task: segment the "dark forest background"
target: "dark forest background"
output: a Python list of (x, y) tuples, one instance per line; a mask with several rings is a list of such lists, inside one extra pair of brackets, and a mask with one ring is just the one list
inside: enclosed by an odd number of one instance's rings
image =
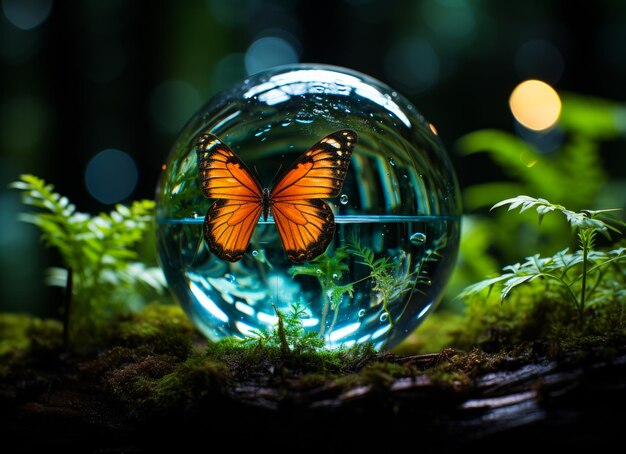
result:
[[(437, 128), (450, 154), (462, 188), (507, 177), (486, 155), (462, 156), (456, 149), (457, 140), (472, 131), (488, 128), (520, 133), (507, 103), (511, 92), (524, 79), (539, 78), (561, 91), (613, 100), (617, 135), (602, 143), (601, 157), (611, 181), (626, 179), (625, 137), (626, 121), (626, 2), (617, 0), (591, 1), (535, 1), (505, 2), (481, 0), (370, 0), (314, 1), (280, 0), (104, 1), (2, 0), (0, 16), (0, 77), (2, 88), (0, 107), (0, 310), (31, 311), (46, 315), (57, 314), (57, 308), (40, 303), (56, 291), (43, 284), (43, 269), (55, 263), (56, 257), (40, 245), (36, 228), (17, 221), (17, 214), (23, 210), (17, 193), (6, 188), (23, 172), (41, 176), (76, 203), (80, 211), (95, 212), (109, 209), (111, 203), (153, 197), (159, 171), (183, 124), (213, 94), (252, 73), (275, 65), (298, 62), (319, 62), (347, 67), (376, 77), (406, 95)], [(92, 174), (105, 175), (105, 181), (93, 181)], [(111, 165), (117, 178), (107, 176)]]

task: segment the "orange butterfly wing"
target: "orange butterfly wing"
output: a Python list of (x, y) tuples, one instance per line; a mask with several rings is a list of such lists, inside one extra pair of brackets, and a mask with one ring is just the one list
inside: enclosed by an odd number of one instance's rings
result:
[(337, 197), (341, 191), (357, 136), (354, 131), (342, 130), (326, 136), (303, 154), (279, 180), (270, 193), (270, 201), (272, 213), (288, 258), (296, 263), (311, 260), (324, 252), (333, 238), (335, 229), (334, 216), (329, 206), (321, 198)]
[(226, 144), (212, 134), (204, 133), (198, 139), (196, 148), (201, 188), (206, 197), (218, 199), (209, 209), (204, 219), (204, 235), (210, 251), (221, 259), (233, 262), (240, 260), (247, 248), (253, 232), (262, 212), (262, 189), (258, 181), (245, 165)]

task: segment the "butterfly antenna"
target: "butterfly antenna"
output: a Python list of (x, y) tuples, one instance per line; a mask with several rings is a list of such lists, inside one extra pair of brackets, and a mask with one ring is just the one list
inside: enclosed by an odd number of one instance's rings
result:
[(278, 168), (270, 183), (270, 186), (273, 186), (276, 179), (278, 175), (279, 175), (282, 168), (283, 164), (281, 163)]

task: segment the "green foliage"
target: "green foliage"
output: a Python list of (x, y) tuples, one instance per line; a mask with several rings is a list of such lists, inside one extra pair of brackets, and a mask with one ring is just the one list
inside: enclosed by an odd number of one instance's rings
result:
[[(599, 148), (595, 143), (579, 138), (574, 139), (565, 145), (554, 155), (547, 155), (520, 138), (506, 132), (491, 130), (485, 130), (472, 133), (464, 137), (458, 142), (463, 153), (468, 155), (482, 152), (486, 152), (503, 170), (506, 174), (516, 179), (510, 182), (491, 182), (473, 186), (465, 190), (465, 200), (467, 208), (474, 209), (495, 203), (494, 198), (503, 194), (512, 196), (522, 191), (526, 192), (544, 194), (549, 198), (564, 200), (567, 205), (574, 205), (584, 203), (592, 203), (607, 179), (601, 164)], [(578, 183), (585, 180), (585, 184)]]
[(370, 270), (369, 278), (373, 279), (373, 290), (381, 293), (383, 304), (383, 308), (387, 315), (391, 326), (393, 327), (394, 321), (389, 309), (389, 302), (393, 293), (400, 293), (405, 289), (398, 287), (398, 284), (402, 285), (402, 281), (396, 279), (394, 275), (394, 263), (390, 257), (382, 257), (375, 260), (375, 254), (370, 248), (362, 246), (356, 237), (350, 243), (351, 251), (356, 257), (360, 259), (360, 263), (366, 265)]
[[(544, 199), (536, 199), (526, 196), (520, 196), (504, 200), (496, 204), (493, 208), (509, 205), (509, 211), (519, 208), (521, 212), (531, 209), (537, 210), (540, 220), (549, 212), (560, 212), (565, 216), (573, 231), (577, 233), (581, 249), (571, 253), (567, 247), (550, 257), (542, 257), (538, 254), (528, 257), (525, 262), (503, 267), (504, 273), (469, 286), (461, 294), (461, 298), (467, 298), (498, 285), (500, 289), (500, 301), (504, 301), (510, 292), (523, 284), (527, 284), (541, 278), (544, 282), (546, 292), (555, 291), (554, 284), (561, 292), (560, 297), (571, 301), (578, 312), (580, 322), (582, 320), (586, 307), (593, 304), (608, 304), (615, 300), (626, 301), (620, 289), (626, 284), (626, 275), (620, 264), (626, 260), (626, 248), (621, 247), (606, 252), (593, 250), (595, 237), (598, 232), (610, 239), (609, 231), (621, 232), (607, 221), (611, 218), (608, 213), (615, 210), (584, 210), (576, 213), (560, 205), (551, 203)], [(611, 223), (624, 224), (612, 218)], [(590, 279), (595, 279), (591, 285), (587, 284)]]
[[(352, 297), (354, 292), (354, 285), (360, 282), (368, 280), (372, 280), (372, 289), (380, 295), (383, 308), (388, 318), (391, 328), (395, 325), (389, 306), (391, 302), (407, 291), (413, 290), (418, 282), (426, 284), (430, 282), (422, 273), (422, 265), (433, 258), (437, 251), (432, 251), (424, 258), (415, 271), (407, 276), (399, 276), (398, 270), (401, 264), (391, 257), (382, 257), (377, 259), (372, 249), (362, 245), (357, 238), (352, 238), (347, 245), (336, 249), (331, 257), (327, 251), (312, 261), (302, 265), (292, 266), (289, 270), (290, 276), (311, 276), (317, 279), (321, 287), (324, 301), (321, 321), (320, 336), (324, 335), (327, 315), (330, 307), (334, 312), (333, 318), (328, 331), (333, 329), (337, 320), (339, 307), (343, 300), (345, 295)], [(358, 264), (365, 265), (369, 270), (369, 274), (355, 282), (345, 283), (340, 283), (344, 272), (349, 270), (346, 260), (351, 256), (355, 257)]]
[(624, 134), (625, 130), (623, 118), (623, 104), (613, 101), (570, 93), (562, 93), (562, 108), (560, 122), (560, 127), (567, 132), (583, 136), (590, 139), (597, 140), (611, 140)]
[(306, 275), (315, 277), (326, 292), (330, 292), (330, 299), (333, 307), (340, 303), (345, 293), (352, 295), (352, 285), (339, 286), (335, 283), (342, 279), (344, 272), (349, 270), (348, 266), (345, 262), (348, 256), (347, 247), (344, 246), (336, 249), (331, 257), (327, 252), (302, 265), (292, 266), (289, 270), (290, 276)]
[(161, 271), (137, 261), (136, 247), (152, 224), (154, 202), (149, 200), (137, 201), (128, 206), (117, 205), (113, 211), (95, 216), (79, 212), (68, 199), (55, 192), (53, 186), (32, 175), (23, 175), (10, 187), (22, 191), (22, 202), (40, 211), (22, 214), (20, 219), (40, 227), (42, 241), (59, 252), (66, 269), (52, 268), (48, 274), (48, 282), (55, 285), (66, 286), (69, 281), (72, 300), (71, 308), (66, 307), (75, 329), (82, 328), (85, 335), (96, 326), (101, 319), (141, 306), (147, 298), (151, 298), (163, 291), (165, 284)]
[(561, 205), (551, 203), (545, 199), (539, 198), (538, 199), (523, 195), (504, 200), (497, 203), (491, 209), (509, 205), (508, 212), (519, 208), (521, 213), (529, 209), (534, 208), (538, 214), (540, 223), (547, 213), (555, 211), (561, 212), (566, 218), (571, 227), (575, 231), (581, 231), (588, 230), (592, 232), (599, 232), (610, 240), (609, 230), (620, 234), (620, 230), (607, 223), (606, 220), (623, 224), (618, 219), (606, 214), (616, 211), (620, 209), (591, 210), (583, 210), (579, 212), (574, 212)]
[[(490, 239), (489, 249), (484, 248), (484, 256), (488, 254), (502, 265), (516, 260), (530, 251), (546, 254), (562, 247), (562, 238), (567, 235), (567, 226), (554, 219), (547, 219), (540, 232), (525, 222), (525, 217), (510, 217), (501, 212), (486, 218), (483, 210), (504, 198), (514, 197), (518, 194), (539, 194), (549, 200), (558, 200), (571, 209), (578, 210), (601, 203), (606, 205), (621, 206), (624, 202), (623, 182), (609, 182), (620, 189), (612, 191), (602, 162), (602, 141), (616, 139), (623, 135), (623, 127), (618, 119), (623, 106), (614, 102), (566, 93), (562, 95), (563, 104), (558, 129), (544, 134), (531, 133), (539, 141), (525, 140), (509, 132), (494, 130), (482, 130), (470, 133), (459, 140), (456, 145), (457, 150), (465, 156), (486, 155), (500, 169), (505, 178), (498, 177), (465, 188), (463, 194), (465, 211), (473, 214), (475, 218), (471, 232), (464, 227), (461, 242), (473, 245), (474, 237), (488, 235)], [(472, 260), (463, 261), (455, 274), (456, 287), (463, 287), (479, 276), (493, 273), (493, 265), (490, 260), (476, 260), (478, 252), (474, 249), (471, 254)], [(555, 137), (563, 143), (548, 151), (541, 149), (540, 141)]]
[(428, 279), (421, 275), (421, 264), (432, 259), (432, 255), (438, 253), (434, 251), (422, 259), (422, 262), (416, 271), (404, 277), (398, 276), (397, 269), (397, 264), (392, 257), (383, 257), (376, 259), (373, 251), (369, 248), (361, 245), (357, 238), (352, 238), (350, 242), (350, 247), (349, 251), (359, 260), (359, 263), (368, 267), (370, 271), (369, 275), (364, 279), (372, 279), (373, 285), (373, 290), (377, 292), (381, 295), (383, 305), (383, 309), (387, 315), (391, 326), (395, 325), (389, 306), (390, 302), (397, 298), (404, 293), (415, 288), (416, 282), (429, 283)]
[(299, 355), (316, 352), (324, 348), (324, 340), (319, 333), (306, 331), (303, 326), (302, 321), (306, 314), (306, 307), (298, 303), (293, 303), (290, 308), (290, 312), (283, 312), (275, 308), (276, 313), (278, 317), (278, 323), (270, 330), (266, 332), (256, 331), (255, 336), (244, 340), (244, 342), (252, 343), (256, 343), (259, 348), (279, 348), (283, 355)]
[(339, 284), (344, 272), (349, 270), (348, 266), (345, 262), (349, 255), (347, 246), (336, 248), (332, 256), (325, 252), (311, 261), (302, 265), (292, 266), (288, 271), (291, 276), (311, 276), (316, 278), (321, 286), (323, 298), (323, 311), (320, 326), (320, 336), (323, 336), (329, 307), (334, 310), (334, 319), (331, 326), (334, 326), (338, 312), (339, 305), (343, 301), (344, 295), (348, 294), (351, 298), (353, 294), (353, 284)]

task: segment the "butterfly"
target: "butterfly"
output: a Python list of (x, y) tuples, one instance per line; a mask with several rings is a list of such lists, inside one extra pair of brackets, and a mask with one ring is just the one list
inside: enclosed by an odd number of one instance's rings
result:
[(208, 210), (204, 220), (204, 236), (210, 251), (219, 258), (231, 262), (240, 260), (247, 248), (256, 225), (262, 214), (265, 222), (271, 212), (288, 258), (294, 262), (302, 262), (311, 260), (323, 253), (333, 238), (335, 229), (334, 216), (328, 204), (320, 199), (337, 197), (341, 191), (357, 138), (356, 132), (349, 130), (339, 130), (323, 138), (300, 156), (280, 177), (272, 188), (264, 188), (256, 177), (233, 151), (215, 135), (203, 132), (196, 141), (196, 148), (200, 187), (204, 196), (216, 200)]

